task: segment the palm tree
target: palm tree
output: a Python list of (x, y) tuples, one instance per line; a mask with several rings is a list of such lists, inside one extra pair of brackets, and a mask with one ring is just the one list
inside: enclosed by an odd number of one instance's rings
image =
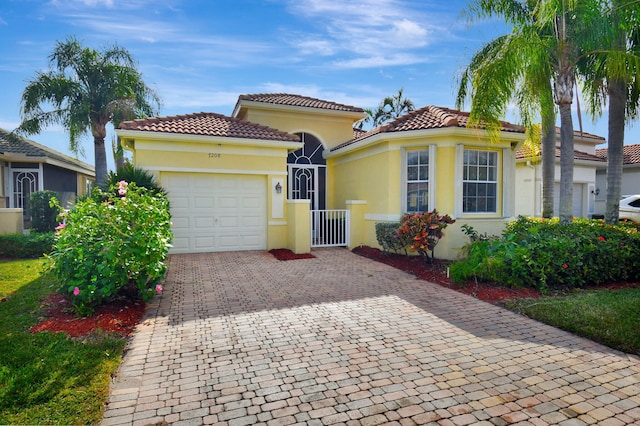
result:
[[(483, 122), (494, 137), (498, 137), (500, 126), (499, 119), (506, 114), (508, 105), (514, 100), (520, 111), (524, 126), (528, 129), (529, 136), (528, 140), (534, 143), (541, 143), (543, 192), (542, 217), (553, 218), (555, 177), (555, 150), (556, 144), (555, 121), (555, 109), (551, 84), (553, 72), (548, 56), (548, 51), (540, 39), (544, 33), (543, 29), (536, 27), (535, 10), (537, 3), (533, 1), (523, 2), (512, 0), (481, 2), (470, 3), (467, 15), (471, 19), (501, 16), (517, 29), (488, 43), (474, 55), (459, 79), (459, 87), (456, 102), (457, 108), (462, 109), (465, 99), (470, 96), (472, 100), (470, 121), (472, 125)], [(534, 124), (538, 117), (542, 120), (540, 126)]]
[(369, 109), (364, 109), (367, 116), (363, 119), (358, 121), (355, 126), (357, 128), (362, 129), (363, 125), (370, 123), (374, 128), (381, 125), (416, 109), (412, 101), (404, 96), (403, 92), (403, 88), (400, 88), (397, 94), (384, 98), (375, 110)]
[[(57, 42), (53, 52), (49, 58), (51, 69), (47, 72), (38, 72), (23, 91), (21, 102), (21, 112), (22, 122), (16, 131), (25, 134), (37, 134), (45, 127), (55, 123), (60, 124), (69, 131), (70, 149), (77, 154), (82, 152), (80, 141), (81, 137), (90, 131), (94, 139), (96, 182), (98, 186), (103, 185), (107, 176), (107, 166), (105, 142), (107, 123), (112, 122), (116, 127), (121, 120), (157, 114), (160, 98), (143, 82), (141, 74), (135, 67), (135, 62), (128, 51), (115, 45), (101, 52), (84, 47), (73, 36), (62, 42)], [(43, 104), (53, 106), (50, 111), (43, 110)]]
[[(520, 111), (523, 122), (529, 133), (528, 140), (535, 144), (542, 143), (543, 192), (542, 215), (548, 218), (553, 217), (555, 174), (555, 148), (556, 144), (555, 123), (555, 111), (551, 83), (552, 70), (541, 43), (531, 43), (532, 36), (526, 30), (502, 36), (488, 43), (473, 56), (468, 66), (461, 74), (456, 102), (457, 108), (462, 109), (466, 97), (471, 96), (472, 102), (470, 121), (472, 126), (483, 122), (494, 137), (498, 137), (500, 126), (499, 118), (506, 115), (508, 105), (514, 100)], [(502, 11), (508, 22), (520, 25), (532, 22), (533, 12), (528, 5), (513, 0), (492, 5)], [(490, 9), (486, 11), (470, 9), (474, 15), (481, 17), (492, 14)], [(533, 124), (538, 116), (543, 120), (541, 126)], [(533, 39), (539, 36), (535, 33)]]
[(636, 2), (623, 2), (619, 0), (614, 0), (606, 4), (602, 14), (604, 18), (600, 27), (594, 28), (600, 36), (593, 47), (594, 53), (578, 64), (581, 72), (589, 76), (585, 85), (585, 92), (589, 97), (589, 105), (593, 116), (602, 115), (602, 106), (608, 99), (608, 123), (607, 190), (605, 217), (606, 223), (615, 224), (619, 219), (619, 201), (621, 197), (621, 188), (625, 121), (638, 117), (640, 90), (640, 58), (638, 50), (640, 46), (640, 5)]
[[(467, 96), (467, 86), (472, 85), (471, 123), (488, 122), (488, 130), (496, 130), (499, 119), (505, 115), (509, 101), (516, 100), (526, 124), (530, 123), (532, 113), (535, 105), (543, 121), (543, 157), (544, 214), (549, 215), (549, 205), (552, 201), (553, 174), (549, 179), (549, 171), (553, 164), (555, 148), (555, 130), (551, 124), (554, 120), (550, 101), (551, 96), (559, 112), (561, 123), (561, 152), (560, 219), (563, 224), (571, 224), (573, 213), (573, 162), (574, 158), (573, 125), (571, 109), (576, 78), (576, 64), (580, 56), (579, 44), (594, 17), (593, 10), (595, 2), (568, 0), (530, 0), (523, 2), (515, 0), (475, 0), (469, 7), (469, 14), (480, 18), (500, 16), (513, 26), (512, 32), (488, 44), (485, 49), (490, 55), (477, 54), (477, 63), (472, 62), (462, 79), (458, 97), (459, 102)], [(549, 91), (550, 80), (553, 84)]]

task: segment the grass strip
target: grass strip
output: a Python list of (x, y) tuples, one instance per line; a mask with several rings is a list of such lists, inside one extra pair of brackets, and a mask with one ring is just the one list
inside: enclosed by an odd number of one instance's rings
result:
[(49, 294), (55, 290), (55, 284), (51, 276), (45, 274), (40, 266), (43, 260), (35, 260), (0, 262), (0, 277), (24, 277), (0, 280), (0, 292), (6, 299), (0, 303), (0, 424), (96, 424), (101, 420), (104, 404), (108, 395), (110, 376), (119, 365), (125, 340), (116, 336), (95, 334), (85, 339), (71, 339), (61, 333), (29, 333), (29, 328), (42, 317), (41, 302)]
[(640, 354), (640, 288), (628, 288), (630, 289), (580, 291), (563, 296), (548, 297), (541, 299), (515, 299), (504, 304), (510, 309), (540, 321), (625, 352), (635, 354)]

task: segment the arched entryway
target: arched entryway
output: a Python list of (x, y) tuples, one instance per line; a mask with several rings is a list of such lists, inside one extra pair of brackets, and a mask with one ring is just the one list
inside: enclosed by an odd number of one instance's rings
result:
[(304, 144), (302, 148), (288, 155), (287, 161), (288, 171), (288, 186), (289, 190), (288, 199), (307, 199), (311, 200), (311, 210), (324, 210), (326, 207), (326, 161), (322, 155), (324, 148), (319, 139), (308, 133), (296, 133)]

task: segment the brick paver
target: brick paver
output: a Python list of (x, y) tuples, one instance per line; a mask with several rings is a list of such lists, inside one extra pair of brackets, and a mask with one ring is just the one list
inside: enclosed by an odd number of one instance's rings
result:
[(187, 424), (264, 425), (397, 424), (533, 424), (640, 424), (640, 360), (415, 277), (360, 257), (344, 249), (313, 250), (317, 258), (280, 262), (265, 252), (172, 255), (163, 295), (148, 303), (145, 320), (138, 326), (112, 386), (102, 425)]

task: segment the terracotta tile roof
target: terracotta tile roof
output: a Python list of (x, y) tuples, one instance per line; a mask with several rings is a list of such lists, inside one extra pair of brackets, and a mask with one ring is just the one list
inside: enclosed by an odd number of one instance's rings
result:
[[(366, 132), (356, 134), (354, 131), (354, 139), (337, 146), (331, 150), (336, 150), (352, 144), (380, 133), (386, 133), (408, 131), (433, 129), (451, 127), (456, 127), (467, 128), (469, 117), (469, 113), (447, 108), (429, 105), (406, 114), (390, 122)], [(524, 133), (524, 127), (503, 121), (501, 124), (501, 130), (507, 132)]]
[[(605, 138), (601, 136), (578, 130), (574, 130), (574, 137), (581, 137), (585, 139), (593, 139), (601, 141), (601, 143), (605, 143)], [(559, 136), (561, 131), (561, 128), (556, 126), (556, 135)]]
[(272, 128), (216, 113), (201, 112), (192, 114), (160, 117), (155, 117), (122, 122), (118, 129), (167, 133), (225, 137), (266, 140), (289, 141), (300, 142), (299, 136), (280, 131)]
[[(600, 156), (592, 154), (587, 153), (582, 151), (574, 150), (574, 160), (584, 160), (600, 162), (606, 161)], [(527, 158), (527, 156), (522, 149), (516, 150), (516, 159), (522, 159)], [(560, 152), (560, 147), (555, 147), (555, 157), (559, 159), (561, 155)], [(537, 156), (541, 156), (541, 153), (538, 153)]]
[[(640, 164), (640, 144), (632, 144), (628, 145), (624, 145), (623, 150), (623, 164)], [(596, 154), (605, 160), (607, 159), (608, 148), (603, 148), (601, 149), (596, 149)]]
[(353, 129), (353, 140), (361, 138), (363, 135), (367, 133), (367, 131), (362, 129), (354, 128)]
[(324, 100), (308, 97), (292, 94), (277, 93), (273, 94), (249, 94), (239, 95), (238, 102), (243, 100), (257, 102), (291, 106), (295, 106), (342, 111), (363, 113), (365, 111), (362, 108), (346, 105)]
[(47, 158), (56, 160), (71, 165), (77, 166), (87, 170), (90, 173), (94, 171), (94, 166), (88, 164), (59, 152), (53, 149), (38, 143), (32, 140), (21, 137), (4, 129), (0, 129), (0, 154), (9, 155), (13, 154), (24, 155), (28, 157), (39, 158)]

